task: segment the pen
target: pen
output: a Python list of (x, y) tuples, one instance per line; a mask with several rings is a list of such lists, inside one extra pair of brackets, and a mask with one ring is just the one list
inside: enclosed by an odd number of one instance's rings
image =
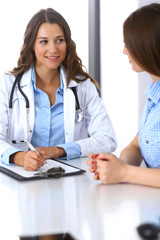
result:
[[(34, 146), (27, 140), (26, 141), (26, 142), (28, 146), (31, 150), (35, 152), (39, 155), (40, 155), (40, 154)], [(46, 164), (48, 168), (50, 167), (48, 163), (45, 161), (45, 165)]]

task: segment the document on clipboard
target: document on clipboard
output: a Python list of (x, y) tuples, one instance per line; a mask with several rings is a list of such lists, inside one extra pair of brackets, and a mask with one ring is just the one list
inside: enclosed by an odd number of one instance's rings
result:
[(11, 177), (16, 179), (20, 181), (25, 181), (32, 180), (41, 179), (58, 178), (68, 176), (78, 175), (83, 173), (87, 171), (84, 170), (76, 167), (63, 162), (57, 161), (59, 160), (48, 159), (46, 161), (50, 167), (48, 168), (46, 165), (46, 164), (37, 170), (35, 171), (28, 171), (24, 169), (25, 168), (17, 165), (15, 165), (9, 166), (2, 163), (0, 163), (0, 172), (2, 172), (10, 176)]

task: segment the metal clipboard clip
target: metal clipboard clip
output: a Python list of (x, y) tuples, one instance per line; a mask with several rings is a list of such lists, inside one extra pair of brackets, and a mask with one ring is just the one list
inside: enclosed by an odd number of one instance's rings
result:
[(44, 172), (40, 171), (40, 172), (34, 174), (34, 176), (36, 176), (44, 178), (59, 178), (63, 176), (65, 172), (65, 170), (61, 167), (54, 167), (52, 168), (51, 168), (48, 170)]

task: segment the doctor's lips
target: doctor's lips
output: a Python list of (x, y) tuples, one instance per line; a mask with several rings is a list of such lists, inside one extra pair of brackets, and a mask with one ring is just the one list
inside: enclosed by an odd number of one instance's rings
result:
[(49, 60), (58, 60), (59, 58), (59, 56), (47, 56), (45, 57)]

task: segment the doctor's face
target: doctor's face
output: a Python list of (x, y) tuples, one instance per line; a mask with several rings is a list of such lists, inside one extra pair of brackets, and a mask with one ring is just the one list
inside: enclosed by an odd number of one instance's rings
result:
[(57, 69), (64, 60), (66, 56), (67, 45), (65, 39), (64, 33), (62, 29), (58, 24), (54, 23), (47, 23), (47, 22), (42, 24), (39, 28), (36, 38), (34, 46), (34, 50), (36, 59), (36, 66), (39, 67), (44, 67), (50, 69)]

